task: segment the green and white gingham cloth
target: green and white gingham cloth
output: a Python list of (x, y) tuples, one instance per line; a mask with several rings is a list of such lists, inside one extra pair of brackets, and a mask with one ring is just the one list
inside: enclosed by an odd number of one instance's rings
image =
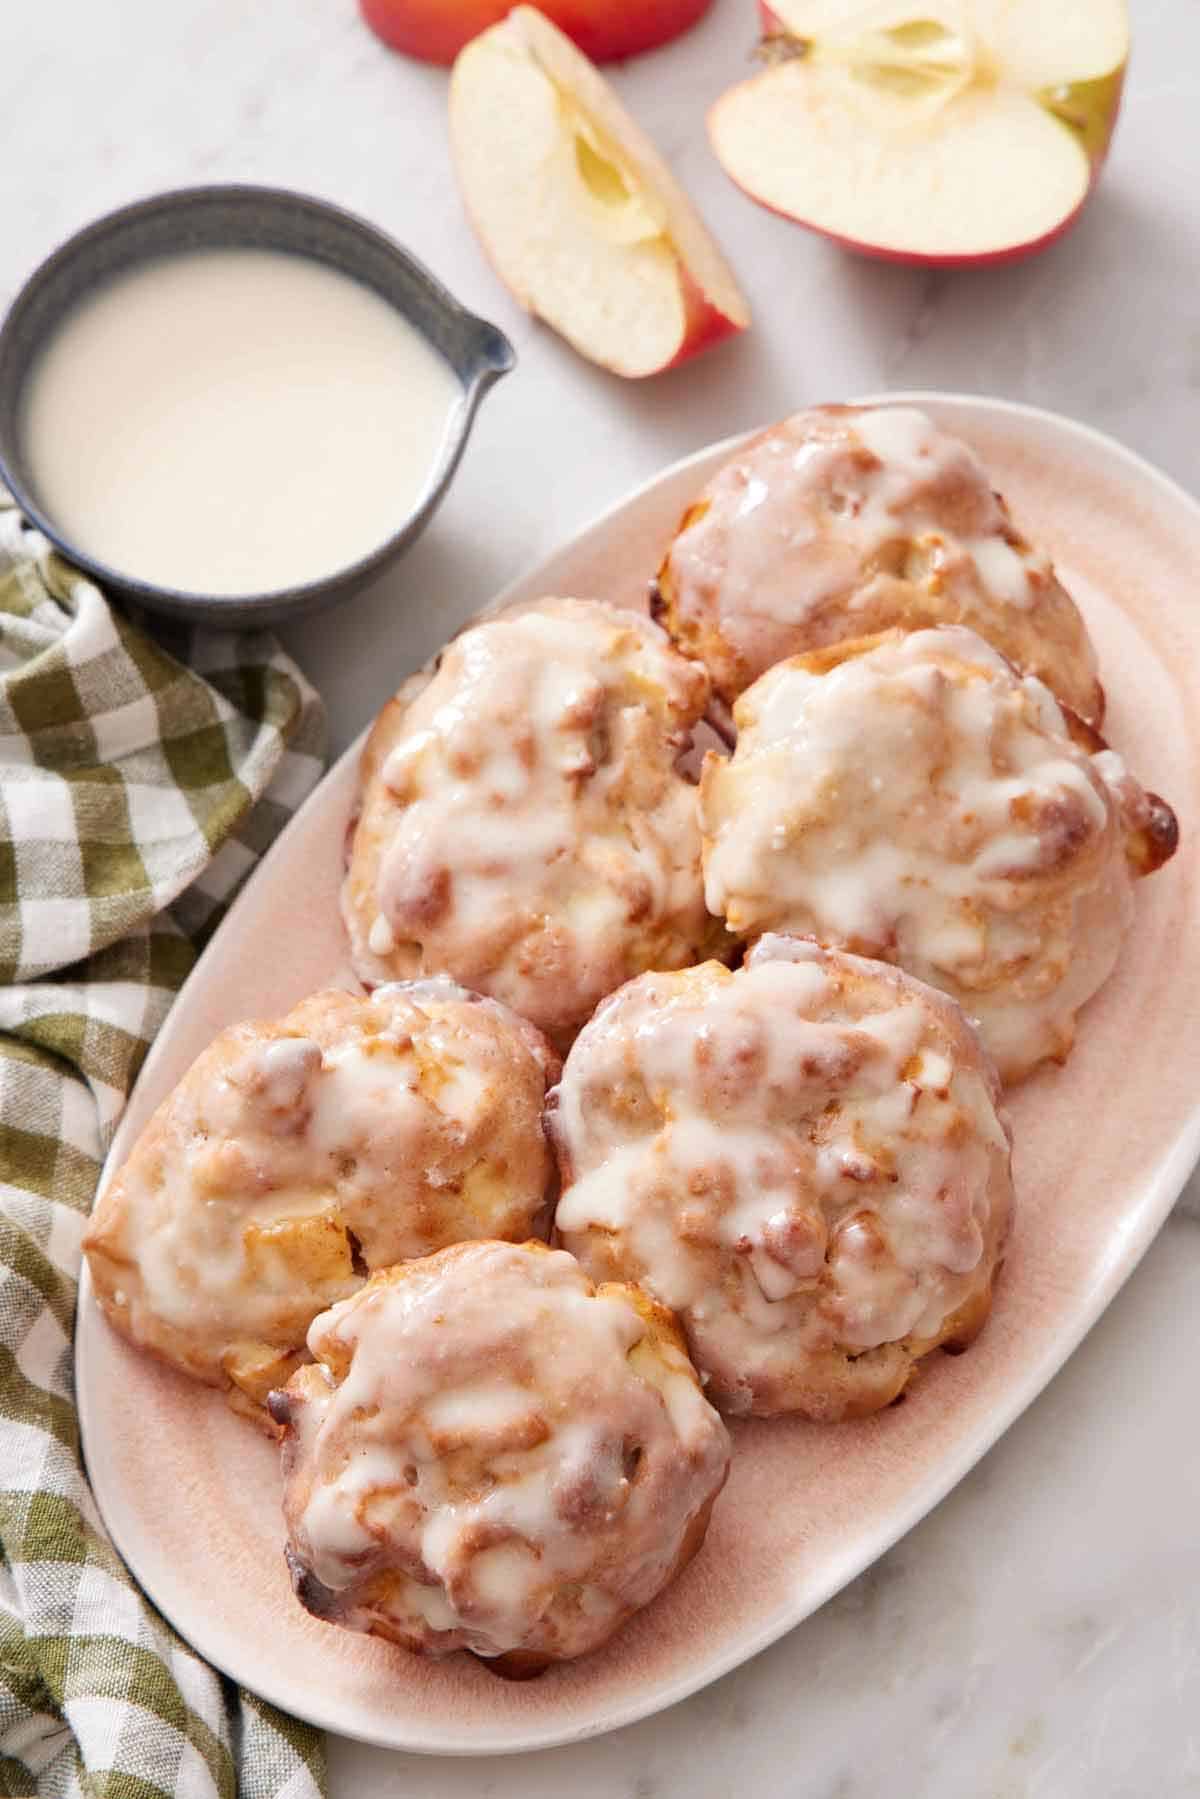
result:
[(320, 774), (324, 722), (318, 698), (268, 634), (146, 633), (112, 610), (100, 591), (53, 555), (0, 493), (0, 1794), (129, 1799), (317, 1799), (324, 1787), (321, 1738), (220, 1677), (185, 1645), (138, 1590), (106, 1537), (82, 1468), (72, 1380), (72, 1340), (81, 1239), (103, 1154), (148, 1046), (226, 902)]

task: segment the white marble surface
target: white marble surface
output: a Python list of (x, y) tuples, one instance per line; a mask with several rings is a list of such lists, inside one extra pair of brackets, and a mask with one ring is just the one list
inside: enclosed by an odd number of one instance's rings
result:
[[(754, 33), (750, 0), (723, 0), (689, 39), (619, 72), (618, 83), (697, 197), (740, 272), (756, 315), (753, 332), (709, 358), (635, 389), (589, 367), (517, 311), (486, 269), (457, 204), (445, 135), (443, 74), (391, 57), (359, 26), (351, 0), (119, 0), (24, 7), (6, 0), (0, 58), (5, 180), (0, 247), (0, 305), (54, 242), (98, 212), (157, 188), (205, 180), (252, 179), (301, 187), (364, 212), (411, 245), (465, 302), (499, 322), (518, 346), (521, 368), (489, 398), (453, 493), (427, 536), (400, 569), (338, 613), (291, 630), (287, 641), (329, 697), (337, 744), (347, 742), (404, 672), (388, 653), (389, 623), (405, 608), (430, 648), (501, 584), (669, 459), (808, 400), (920, 385), (996, 393), (1068, 412), (1119, 436), (1194, 490), (1200, 489), (1200, 201), (1200, 9), (1195, 0), (1131, 0), (1136, 48), (1124, 113), (1104, 185), (1074, 235), (1033, 263), (988, 272), (924, 273), (852, 260), (748, 204), (724, 179), (707, 150), (702, 111), (743, 64)], [(1200, 1792), (1200, 1451), (1195, 1425), (1200, 1347), (1192, 1322), (1200, 1292), (1200, 1224), (1174, 1221), (1108, 1315), (1030, 1413), (924, 1525), (817, 1617), (738, 1673), (660, 1718), (581, 1746), (506, 1760), (443, 1763), (331, 1743), (334, 1798), (717, 1799), (738, 1792), (764, 1799), (1148, 1799)]]

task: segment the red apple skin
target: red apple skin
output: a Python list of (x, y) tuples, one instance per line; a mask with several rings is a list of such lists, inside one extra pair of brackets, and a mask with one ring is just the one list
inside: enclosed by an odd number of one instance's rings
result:
[(853, 254), (872, 260), (913, 267), (957, 269), (996, 266), (1021, 261), (1048, 248), (1066, 234), (1077, 222), (1095, 185), (1098, 164), (1087, 191), (1077, 207), (1051, 231), (1025, 243), (1007, 246), (995, 251), (961, 254), (937, 254), (895, 249), (863, 242), (834, 232), (772, 206), (736, 183), (740, 190), (765, 210)]
[(685, 309), (685, 331), (680, 346), (666, 368), (674, 368), (715, 346), (729, 337), (739, 334), (747, 328), (719, 311), (709, 300), (683, 263), (678, 261), (678, 272)]
[[(661, 46), (692, 27), (708, 9), (712, 0), (654, 0), (650, 6), (630, 6), (626, 0), (540, 0), (540, 10), (566, 33), (593, 62), (620, 60)], [(450, 65), (466, 43), (508, 14), (517, 0), (360, 0), (360, 10), (370, 29), (389, 46), (415, 58), (443, 65)]]
[(1081, 215), (1095, 183), (1094, 174), (1087, 192), (1076, 208), (1051, 231), (1020, 245), (1010, 245), (995, 251), (966, 254), (949, 254), (941, 255), (903, 251), (867, 244), (823, 230), (802, 220), (792, 221), (849, 251), (868, 259), (916, 267), (958, 269), (997, 266), (1018, 262), (1044, 251), (1070, 231)]
[[(1070, 231), (1077, 222), (1093, 192), (1105, 162), (1117, 122), (1124, 89), (1124, 68), (1103, 147), (1091, 159), (1088, 186), (1077, 207), (1049, 232), (1029, 241), (992, 251), (963, 254), (938, 254), (894, 249), (862, 242), (842, 235), (786, 212), (755, 195), (730, 176), (735, 186), (763, 209), (837, 245), (850, 252), (869, 259), (903, 265), (951, 269), (996, 266), (1020, 261), (1044, 251)], [(787, 28), (765, 0), (759, 0), (758, 11), (764, 41), (779, 35), (787, 35)], [(711, 121), (720, 103), (719, 99), (709, 111), (710, 141), (712, 137)]]

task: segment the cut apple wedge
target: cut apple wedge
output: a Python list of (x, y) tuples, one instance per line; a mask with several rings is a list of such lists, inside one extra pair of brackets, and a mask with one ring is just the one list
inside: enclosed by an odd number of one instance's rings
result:
[(764, 12), (763, 71), (726, 93), (711, 110), (709, 126), (715, 154), (733, 180), (758, 202), (865, 253), (892, 259), (954, 265), (1015, 258), (1046, 246), (1076, 219), (1101, 171), (1119, 106), (1129, 38), (1124, 0), (875, 0), (774, 0)]
[(450, 129), (460, 183), (471, 222), (499, 275), (527, 310), (546, 321), (584, 356), (626, 377), (643, 377), (680, 362), (749, 324), (748, 311), (732, 273), (699, 216), (660, 155), (595, 68), (556, 27), (534, 9), (519, 5), (506, 19), (470, 42), (456, 61), (450, 87)]

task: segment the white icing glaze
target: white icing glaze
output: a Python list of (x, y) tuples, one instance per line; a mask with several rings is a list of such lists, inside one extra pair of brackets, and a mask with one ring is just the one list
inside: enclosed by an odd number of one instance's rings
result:
[(583, 1653), (657, 1592), (673, 1571), (690, 1524), (720, 1487), (729, 1456), (727, 1436), (678, 1347), (647, 1335), (647, 1323), (622, 1291), (595, 1293), (571, 1256), (530, 1247), (478, 1243), (391, 1272), (313, 1323), (309, 1348), (332, 1369), (304, 1369), (289, 1389), (286, 1508), (294, 1554), (326, 1592), (323, 1613), (357, 1629), (376, 1627), (439, 1654), (465, 1645), (486, 1656), (521, 1648), (561, 1656)]
[(395, 950), (395, 940), (388, 920), (381, 913), (374, 920), (370, 928), (368, 939), (368, 946), (373, 956), (386, 957)]
[(855, 416), (855, 428), (861, 441), (890, 473), (891, 479), (903, 479), (910, 485), (925, 478), (930, 457), (945, 450), (927, 415), (912, 407), (894, 406), (859, 410)]
[(532, 1027), (494, 1002), (479, 1000), (445, 979), (379, 989), (369, 1000), (346, 993), (317, 994), (276, 1024), (237, 1026), (217, 1039), (159, 1111), (101, 1203), (88, 1236), (102, 1299), (110, 1291), (118, 1325), (205, 1378), (219, 1380), (250, 1344), (298, 1351), (311, 1317), (361, 1284), (354, 1249), (373, 1268), (470, 1236), (528, 1236), (543, 1224), (552, 1162), (541, 1127), (541, 1102), (558, 1060)]
[(735, 975), (714, 962), (679, 975), (643, 975), (602, 1006), (568, 1056), (551, 1115), (566, 1180), (555, 1228), (594, 1277), (636, 1279), (679, 1312), (693, 1356), (719, 1402), (732, 1410), (806, 1410), (831, 1417), (852, 1403), (862, 1353), (909, 1337), (932, 1338), (967, 1299), (987, 1291), (1009, 1206), (1008, 1141), (990, 1070), (956, 1010), (925, 988), (877, 965), (823, 951), (814, 944), (767, 938)]
[(981, 638), (959, 626), (906, 635), (891, 633), (865, 652), (811, 668), (801, 659), (776, 666), (743, 695), (735, 711), (740, 737), (731, 761), (706, 761), (701, 797), (707, 903), (741, 935), (790, 929), (898, 964), (961, 1000), (1008, 1080), (1069, 1049), (1077, 1010), (1110, 974), (1132, 907), (1118, 760), (1077, 748), (1052, 695), (1032, 677), (1019, 677)]
[(701, 895), (694, 791), (675, 767), (707, 700), (707, 682), (648, 619), (594, 602), (550, 600), (470, 629), (446, 650), (437, 674), (400, 716), (385, 714), (366, 760), (371, 768), (343, 901), (357, 966), (366, 979), (438, 967), (508, 1002), (555, 1035), (569, 1036), (604, 994), (646, 965), (678, 966), (699, 954), (709, 928)]
[(1018, 663), (1045, 677), (1083, 717), (1099, 716), (1095, 660), (1082, 622), (1047, 559), (1020, 538), (973, 452), (911, 407), (820, 408), (795, 415), (754, 441), (711, 481), (671, 548), (661, 578), (668, 622), (682, 643), (708, 665), (718, 691), (727, 701), (782, 658), (898, 624), (968, 623)]

